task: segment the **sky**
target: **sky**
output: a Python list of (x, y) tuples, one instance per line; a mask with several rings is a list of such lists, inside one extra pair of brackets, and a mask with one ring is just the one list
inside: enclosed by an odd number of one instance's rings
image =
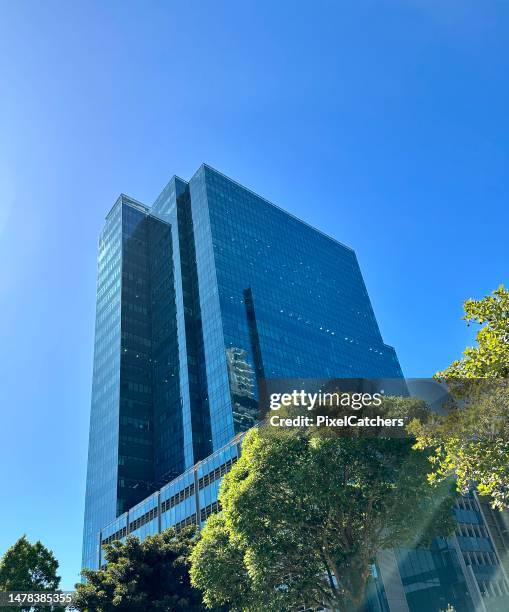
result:
[(79, 579), (94, 328), (97, 238), (105, 216), (121, 191), (149, 205), (173, 174), (189, 179), (203, 161), (355, 249), (385, 342), (395, 346), (406, 376), (429, 376), (459, 356), (474, 334), (461, 320), (464, 299), (481, 297), (508, 280), (509, 122), (509, 4), (504, 1), (381, 0), (349, 2), (185, 1), (39, 2), (0, 0), (0, 411), (0, 555), (24, 532), (32, 540), (41, 539), (58, 557), (63, 587), (70, 588)]

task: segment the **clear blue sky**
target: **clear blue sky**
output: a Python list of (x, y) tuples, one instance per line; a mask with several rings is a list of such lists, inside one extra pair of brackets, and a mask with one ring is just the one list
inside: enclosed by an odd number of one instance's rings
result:
[(508, 2), (419, 0), (339, 2), (62, 2), (0, 1), (0, 294), (1, 306), (0, 553), (23, 533), (42, 540), (57, 553), (66, 588), (79, 578), (93, 339), (97, 237), (107, 212), (121, 191), (150, 204), (173, 173), (188, 178), (203, 160), (356, 249), (385, 341), (395, 346), (407, 376), (428, 376), (458, 356), (472, 336), (460, 320), (463, 299), (482, 296), (508, 279), (509, 7)]

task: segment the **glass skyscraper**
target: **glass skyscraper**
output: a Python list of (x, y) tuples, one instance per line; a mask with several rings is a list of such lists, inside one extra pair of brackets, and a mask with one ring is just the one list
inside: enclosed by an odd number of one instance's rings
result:
[[(102, 563), (100, 544), (134, 533), (142, 537), (173, 525), (201, 524), (218, 508), (217, 493), (220, 480), (239, 456), (242, 433), (255, 424), (258, 418), (257, 383), (262, 378), (398, 378), (403, 376), (394, 349), (383, 342), (354, 251), (296, 218), (208, 166), (202, 165), (188, 183), (174, 176), (150, 208), (122, 194), (107, 217), (99, 243), (96, 329), (82, 566), (94, 568)], [(380, 610), (387, 610), (406, 586), (385, 580), (386, 590), (380, 600)], [(391, 564), (404, 569), (402, 576), (411, 576), (416, 567), (403, 566), (404, 560), (394, 553), (380, 568), (382, 575)], [(458, 570), (458, 585), (465, 581), (463, 572)]]

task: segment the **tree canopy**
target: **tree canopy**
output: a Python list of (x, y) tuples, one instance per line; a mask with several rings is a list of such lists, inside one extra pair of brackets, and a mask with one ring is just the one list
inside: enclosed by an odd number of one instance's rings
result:
[[(0, 591), (20, 591), (24, 592), (37, 591), (55, 591), (59, 588), (60, 578), (57, 574), (59, 565), (52, 552), (39, 541), (33, 544), (23, 535), (8, 549), (0, 560)], [(35, 606), (20, 609), (37, 611), (48, 609), (50, 607)], [(9, 611), (13, 608), (4, 608)]]
[(178, 533), (172, 528), (159, 534), (150, 536), (141, 541), (136, 536), (128, 536), (124, 542), (116, 541), (104, 546), (106, 566), (98, 570), (85, 569), (82, 573), (87, 582), (76, 585), (77, 592), (73, 606), (84, 612), (145, 612), (191, 610), (203, 610), (201, 595), (199, 591), (191, 586), (189, 576), (189, 556), (194, 543), (196, 527), (188, 527)]
[(509, 292), (501, 284), (497, 290), (479, 300), (469, 299), (464, 302), (464, 314), (463, 318), (469, 326), (471, 323), (478, 324), (480, 328), (476, 335), (477, 346), (467, 347), (463, 353), (463, 357), (455, 361), (446, 369), (437, 373), (435, 377), (448, 379), (461, 378), (507, 378), (509, 374)]
[[(453, 528), (451, 509), (453, 500), (452, 483), (444, 482), (438, 490), (427, 482), (428, 452), (413, 450), (413, 439), (340, 437), (302, 428), (277, 433), (266, 427), (250, 430), (244, 438), (242, 456), (223, 480), (220, 490), (221, 513), (208, 520), (192, 553), (191, 579), (194, 585), (204, 591), (204, 603), (209, 606), (228, 604), (233, 610), (289, 610), (299, 605), (316, 606), (324, 603), (332, 609), (354, 611), (362, 605), (371, 569), (379, 550), (398, 546), (415, 546), (429, 542), (435, 535), (447, 535)], [(392, 408), (401, 413), (406, 401), (415, 404), (415, 400), (394, 399)]]
[(493, 508), (509, 509), (509, 292), (501, 285), (496, 291), (480, 300), (468, 300), (464, 303), (465, 321), (475, 322), (481, 326), (476, 336), (477, 346), (465, 348), (464, 356), (436, 375), (448, 384), (457, 403), (447, 414), (438, 416), (425, 422), (413, 422), (411, 429), (416, 436), (418, 449), (432, 449), (430, 481), (439, 482), (454, 473), (461, 493), (475, 487), (480, 494), (490, 497)]

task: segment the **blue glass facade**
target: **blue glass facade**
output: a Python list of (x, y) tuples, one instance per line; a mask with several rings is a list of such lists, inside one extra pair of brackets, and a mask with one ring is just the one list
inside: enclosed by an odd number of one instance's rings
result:
[(96, 567), (99, 554), (99, 544), (96, 533), (116, 516), (117, 502), (119, 407), (120, 387), (121, 285), (122, 255), (122, 198), (119, 198), (107, 217), (105, 225), (99, 239), (96, 316), (92, 393), (84, 525), (83, 567)]
[(122, 195), (109, 214), (100, 239), (96, 330), (83, 563), (90, 566), (99, 554), (93, 534), (167, 482), (229, 442), (238, 433), (246, 430), (257, 421), (257, 380), (262, 377), (402, 376), (394, 350), (383, 343), (354, 252), (203, 164), (189, 182), (173, 177), (150, 208)]
[[(258, 418), (257, 383), (260, 378), (397, 378), (403, 376), (394, 349), (383, 342), (354, 251), (320, 232), (204, 164), (188, 182), (174, 176), (150, 208), (122, 195), (107, 217), (99, 246), (96, 332), (83, 553), (83, 566), (96, 567), (103, 563), (100, 545), (131, 533), (144, 537), (172, 526), (203, 523), (218, 508), (217, 495), (220, 479), (239, 457), (241, 434), (255, 424)], [(428, 551), (393, 551), (390, 572), (386, 560), (373, 568), (373, 576), (399, 574), (397, 585), (384, 589), (388, 582), (378, 578), (371, 590), (374, 610), (395, 610), (398, 596), (404, 604), (401, 610), (423, 611), (427, 601), (455, 603), (458, 610), (474, 610), (476, 593), (483, 602), (482, 584), (493, 598), (509, 592), (498, 558), (481, 540), (473, 542), (460, 530), (457, 538)], [(498, 569), (481, 569), (481, 557), (472, 555), (482, 550)], [(459, 527), (468, 522), (473, 516), (457, 515)], [(477, 560), (480, 568), (467, 570)]]
[(203, 165), (189, 182), (192, 217), (195, 235), (198, 282), (203, 323), (205, 359), (213, 448), (221, 447), (235, 434), (252, 426), (256, 420), (256, 379), (265, 376), (269, 378), (398, 377), (403, 376), (394, 349), (384, 344), (375, 318), (354, 251), (311, 227), (209, 167)]
[(171, 225), (161, 217), (152, 214), (148, 208), (125, 196), (121, 196), (109, 214), (100, 239), (99, 254), (96, 332), (83, 548), (83, 565), (91, 567), (97, 564), (98, 554), (96, 535), (103, 526), (135, 505), (186, 468), (184, 440), (185, 422), (183, 418), (180, 391), (180, 371), (172, 232)]

